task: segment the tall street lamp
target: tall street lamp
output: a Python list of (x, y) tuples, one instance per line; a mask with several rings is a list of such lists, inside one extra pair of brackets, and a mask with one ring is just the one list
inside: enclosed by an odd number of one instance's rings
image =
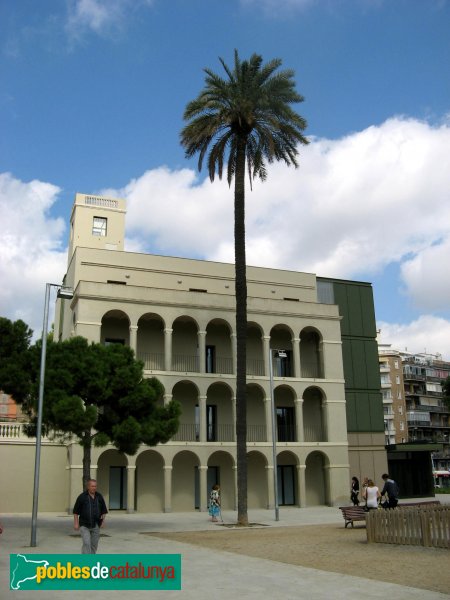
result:
[(36, 537), (37, 519), (38, 503), (39, 483), (40, 465), (41, 443), (42, 418), (46, 354), (48, 323), (50, 288), (54, 287), (58, 289), (57, 297), (64, 299), (73, 299), (73, 290), (57, 284), (46, 283), (46, 288), (42, 336), (41, 357), (38, 404), (37, 413), (36, 447), (35, 458), (33, 497), (31, 532), (31, 547), (36, 547)]

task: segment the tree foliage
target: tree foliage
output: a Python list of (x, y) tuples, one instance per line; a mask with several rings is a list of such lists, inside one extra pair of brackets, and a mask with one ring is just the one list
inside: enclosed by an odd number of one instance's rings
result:
[(30, 347), (33, 332), (21, 319), (13, 322), (6, 318), (0, 316), (0, 389), (6, 393), (11, 394), (17, 402), (23, 402), (30, 392), (29, 363), (29, 356), (28, 352)]
[[(145, 379), (143, 375), (143, 364), (135, 360), (133, 351), (128, 347), (119, 344), (105, 345), (90, 343), (83, 337), (75, 337), (62, 342), (47, 341), (46, 362), (42, 419), (42, 434), (61, 439), (77, 438), (83, 449), (83, 480), (90, 477), (90, 455), (92, 446), (103, 446), (110, 443), (120, 451), (131, 455), (135, 454), (141, 444), (154, 445), (167, 442), (177, 431), (180, 411), (179, 403), (172, 401), (164, 407), (162, 400), (164, 388), (156, 378)], [(23, 349), (28, 367), (29, 387), (26, 397), (17, 398), (30, 418), (30, 423), (26, 430), (29, 436), (36, 435), (37, 411), (39, 392), (39, 377), (42, 345), (40, 341), (32, 347)]]
[(226, 75), (222, 77), (206, 68), (205, 85), (196, 99), (188, 103), (183, 116), (187, 123), (181, 133), (181, 142), (189, 159), (198, 153), (198, 167), (200, 171), (206, 159), (210, 180), (214, 180), (216, 173), (221, 179), (226, 162), (228, 183), (235, 182), (234, 199), (235, 277), (236, 303), (236, 348), (237, 362), (236, 385), (236, 428), (238, 507), (238, 524), (248, 525), (247, 504), (246, 404), (246, 364), (247, 296), (245, 233), (245, 179), (247, 171), (251, 184), (253, 178), (258, 177), (264, 181), (267, 176), (266, 163), (282, 160), (288, 165), (297, 166), (298, 145), (309, 143), (303, 134), (307, 122), (291, 108), (291, 104), (302, 102), (303, 98), (296, 90), (292, 70), (277, 71), (281, 65), (281, 59), (274, 59), (263, 65), (262, 56), (254, 54), (247, 60), (241, 60), (235, 49), (233, 69), (227, 66), (223, 59), (219, 59)]

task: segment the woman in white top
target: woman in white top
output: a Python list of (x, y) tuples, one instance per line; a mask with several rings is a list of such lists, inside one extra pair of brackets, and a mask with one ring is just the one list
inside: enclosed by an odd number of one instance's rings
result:
[(367, 488), (364, 492), (364, 497), (366, 500), (366, 505), (368, 509), (378, 509), (378, 502), (381, 495), (378, 488), (374, 484), (373, 480), (369, 479)]

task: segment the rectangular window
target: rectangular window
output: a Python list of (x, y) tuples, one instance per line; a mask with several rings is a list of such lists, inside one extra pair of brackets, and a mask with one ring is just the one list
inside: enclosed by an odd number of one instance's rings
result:
[(215, 373), (216, 371), (216, 367), (215, 362), (216, 364), (215, 355), (215, 346), (209, 345), (206, 346), (205, 356), (206, 360), (205, 371), (207, 373)]
[(398, 412), (401, 416), (403, 413), (403, 408), (404, 407), (400, 406), (398, 408)]
[(207, 441), (212, 442), (217, 441), (217, 405), (207, 405), (206, 409), (207, 415)]
[(396, 376), (396, 384), (398, 384), (399, 386), (400, 382), (400, 377), (398, 376)]
[(396, 361), (394, 361), (394, 368), (397, 369), (399, 368), (399, 363), (396, 359)]
[(101, 236), (103, 237), (107, 235), (107, 218), (101, 217), (95, 217), (94, 215), (93, 220), (92, 235), (97, 236)]
[(404, 423), (402, 420), (400, 423), (400, 431), (404, 431)]

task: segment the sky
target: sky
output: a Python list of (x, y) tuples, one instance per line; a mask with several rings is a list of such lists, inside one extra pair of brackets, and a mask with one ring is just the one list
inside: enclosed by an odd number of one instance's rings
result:
[(283, 68), (294, 70), (297, 89), (305, 101), (293, 107), (307, 120), (308, 146), (299, 148), (299, 169), (275, 163), (269, 166), (267, 181), (246, 189), (247, 264), (316, 273), (320, 276), (373, 282), (379, 341), (401, 350), (439, 354), (450, 360), (450, 168), (450, 0), (133, 0), (0, 0), (0, 219), (2, 235), (0, 250), (0, 316), (24, 320), (41, 336), (45, 282), (60, 283), (67, 267), (68, 220), (76, 192), (126, 198), (127, 203), (126, 250), (233, 262), (233, 190), (217, 179), (211, 184), (205, 172), (198, 172), (196, 159), (186, 159), (180, 140), (185, 105), (197, 96), (204, 84), (204, 67), (224, 75), (219, 58), (232, 65), (235, 48), (243, 60), (256, 52), (266, 61), (280, 57)]

